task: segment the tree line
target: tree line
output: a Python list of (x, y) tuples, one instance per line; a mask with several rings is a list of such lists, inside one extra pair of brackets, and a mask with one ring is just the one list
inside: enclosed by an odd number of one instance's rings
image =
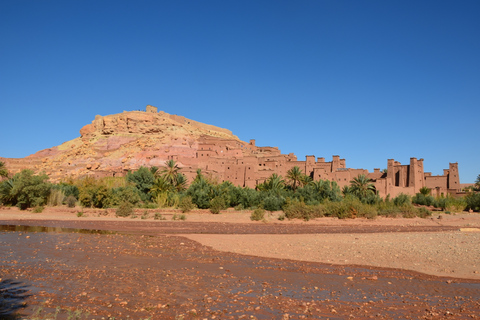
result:
[(126, 177), (113, 177), (97, 178), (87, 177), (76, 179), (68, 178), (59, 183), (50, 183), (46, 174), (35, 174), (30, 170), (24, 170), (10, 177), (4, 163), (0, 162), (0, 176), (4, 177), (0, 185), (0, 204), (24, 209), (35, 207), (63, 205), (102, 208), (118, 208), (122, 206), (141, 208), (179, 208), (185, 213), (195, 208), (208, 209), (214, 214), (229, 208), (254, 210), (283, 211), (282, 218), (299, 218), (307, 220), (315, 217), (334, 216), (341, 218), (388, 216), (423, 217), (431, 215), (431, 211), (416, 205), (437, 207), (446, 212), (457, 212), (467, 209), (480, 210), (480, 174), (477, 180), (477, 184), (466, 197), (457, 199), (450, 196), (433, 198), (428, 188), (423, 188), (413, 197), (401, 194), (391, 200), (389, 196), (382, 200), (376, 193), (373, 183), (364, 175), (353, 178), (349, 186), (340, 189), (336, 182), (325, 180), (314, 181), (303, 173), (298, 166), (291, 168), (285, 177), (274, 174), (254, 188), (236, 186), (227, 181), (220, 183), (212, 176), (204, 175), (200, 169), (190, 184), (174, 160), (168, 160), (163, 167), (143, 167), (127, 173)]

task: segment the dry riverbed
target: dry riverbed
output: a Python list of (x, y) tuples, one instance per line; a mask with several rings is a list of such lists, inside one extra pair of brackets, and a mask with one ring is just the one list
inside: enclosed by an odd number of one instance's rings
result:
[[(84, 210), (84, 217), (77, 217), (78, 210), (63, 208), (48, 208), (43, 212), (19, 211), (14, 208), (0, 208), (0, 224), (51, 227), (42, 231), (69, 231), (61, 228), (73, 228), (118, 231), (113, 234), (92, 234), (53, 232), (28, 232), (19, 227), (0, 233), (0, 278), (20, 281), (30, 286), (32, 295), (26, 300), (30, 306), (23, 312), (32, 314), (40, 305), (47, 312), (53, 312), (56, 305), (62, 308), (61, 316), (67, 317), (67, 310), (79, 310), (90, 314), (88, 319), (128, 318), (175, 319), (238, 319), (242, 318), (277, 319), (372, 317), (387, 318), (476, 318), (480, 312), (480, 249), (480, 214), (436, 215), (427, 219), (407, 219), (343, 220), (324, 218), (311, 221), (277, 221), (275, 213), (264, 222), (249, 221), (250, 212), (226, 211), (219, 215), (201, 211), (186, 214), (186, 221), (171, 221), (174, 211), (149, 210), (148, 219), (114, 218), (114, 211)], [(168, 220), (154, 220), (153, 215), (159, 211)]]

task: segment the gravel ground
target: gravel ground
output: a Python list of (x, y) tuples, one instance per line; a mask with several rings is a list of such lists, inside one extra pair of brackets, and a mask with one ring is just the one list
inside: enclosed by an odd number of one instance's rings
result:
[(265, 257), (348, 265), (358, 265), (405, 269), (433, 275), (475, 279), (480, 279), (480, 232), (456, 231), (454, 232), (429, 232), (350, 234), (312, 234), (290, 235), (211, 235), (195, 234), (186, 236), (216, 250)]

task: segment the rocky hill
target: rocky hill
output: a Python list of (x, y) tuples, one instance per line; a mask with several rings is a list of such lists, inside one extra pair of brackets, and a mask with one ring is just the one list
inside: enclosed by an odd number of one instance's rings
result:
[(85, 125), (80, 131), (80, 137), (51, 148), (40, 151), (23, 159), (0, 158), (6, 164), (8, 169), (13, 173), (25, 168), (30, 168), (37, 172), (45, 171), (55, 182), (66, 176), (78, 177), (93, 173), (99, 176), (110, 176), (123, 173), (141, 166), (163, 166), (168, 159), (196, 158), (200, 141), (210, 137), (235, 143), (242, 142), (229, 130), (194, 121), (181, 116), (173, 115), (161, 111), (157, 113), (157, 108), (147, 105), (147, 111), (132, 111), (106, 116), (97, 115), (91, 124)]

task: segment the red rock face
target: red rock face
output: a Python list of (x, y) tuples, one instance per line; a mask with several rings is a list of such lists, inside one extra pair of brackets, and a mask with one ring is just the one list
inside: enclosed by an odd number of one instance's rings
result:
[(430, 188), (437, 188), (439, 193), (459, 189), (458, 165), (452, 163), (444, 175), (434, 179), (423, 171), (423, 159), (412, 158), (409, 165), (402, 165), (392, 159), (388, 160), (388, 173), (381, 173), (379, 169), (371, 173), (367, 170), (346, 168), (346, 160), (334, 155), (331, 162), (326, 162), (323, 157), (315, 160), (315, 156), (307, 156), (306, 161), (298, 161), (294, 154), (283, 155), (277, 147), (257, 147), (253, 139), (248, 143), (240, 140), (229, 130), (201, 123), (175, 115), (171, 115), (161, 111), (157, 113), (155, 107), (147, 106), (148, 112), (135, 111), (105, 116), (96, 116), (92, 123), (85, 126), (80, 130), (80, 137), (53, 148), (43, 150), (23, 159), (12, 159), (0, 158), (12, 173), (28, 168), (38, 172), (43, 171), (49, 175), (52, 181), (58, 181), (66, 177), (80, 177), (88, 175), (97, 177), (110, 176), (121, 176), (142, 166), (163, 166), (167, 160), (174, 159), (190, 182), (195, 177), (197, 169), (214, 176), (220, 182), (228, 180), (236, 185), (254, 187), (275, 173), (284, 177), (291, 168), (298, 166), (304, 174), (311, 176), (315, 180), (327, 180), (334, 181), (341, 187), (349, 185), (351, 180), (359, 175), (364, 174), (373, 181), (380, 197), (389, 194), (393, 197), (401, 193), (413, 195), (426, 185), (426, 178)]

